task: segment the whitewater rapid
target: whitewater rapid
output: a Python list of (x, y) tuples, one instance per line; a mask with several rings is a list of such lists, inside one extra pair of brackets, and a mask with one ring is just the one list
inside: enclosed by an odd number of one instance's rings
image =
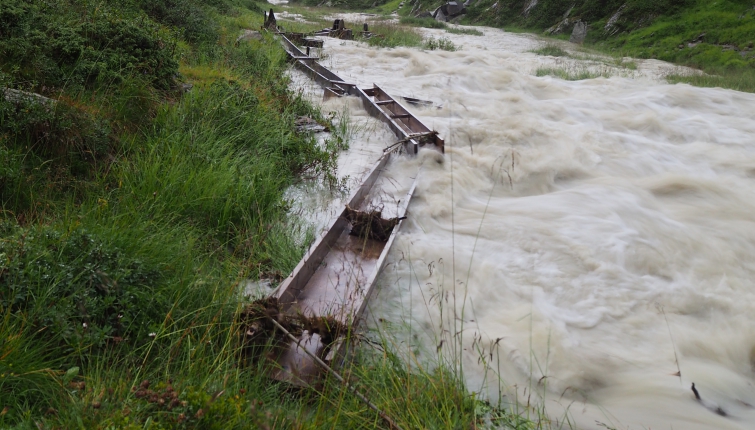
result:
[[(755, 429), (755, 94), (668, 84), (662, 78), (674, 68), (661, 62), (637, 60), (637, 70), (620, 69), (600, 62), (539, 56), (529, 51), (545, 43), (534, 37), (485, 28), (483, 36), (445, 34), (442, 30), (423, 30), (433, 37), (447, 37), (462, 48), (454, 52), (371, 48), (363, 43), (326, 39), (324, 66), (365, 88), (375, 82), (391, 94), (418, 97), (443, 106), (439, 109), (414, 109), (414, 113), (446, 139), (446, 155), (442, 163), (428, 150), (417, 157), (393, 163), (387, 175), (398, 177), (422, 164), (419, 183), (405, 223), (379, 279), (380, 289), (371, 301), (368, 322), (376, 330), (388, 325), (401, 336), (407, 350), (431, 360), (440, 344), (444, 357), (461, 363), (470, 390), (479, 391), (492, 401), (543, 405), (554, 422), (567, 417), (580, 428)], [(341, 162), (354, 179), (393, 138), (388, 134), (352, 143), (354, 153), (368, 147), (357, 162)], [(534, 75), (539, 67), (607, 69), (613, 77), (573, 81)], [(357, 100), (328, 102), (348, 104), (355, 118), (366, 117)], [(694, 381), (702, 400), (697, 402), (690, 387)]]

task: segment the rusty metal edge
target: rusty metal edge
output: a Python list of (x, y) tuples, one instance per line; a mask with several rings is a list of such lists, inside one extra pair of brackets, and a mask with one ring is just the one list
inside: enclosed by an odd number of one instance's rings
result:
[[(376, 287), (376, 282), (377, 278), (382, 271), (385, 261), (394, 241), (398, 235), (404, 220), (400, 220), (393, 230), (381, 253), (376, 264), (376, 268), (367, 280), (366, 284), (368, 287), (363, 300), (360, 306), (354, 314), (357, 315), (351, 326), (351, 332), (358, 327), (361, 321), (360, 317), (364, 311)], [(326, 357), (326, 361), (337, 365), (346, 358), (348, 354), (347, 350), (349, 342), (346, 336), (338, 339), (334, 340), (334, 345)], [(417, 187), (419, 175), (421, 171), (421, 166), (403, 200), (397, 215), (400, 218), (406, 216), (409, 204)], [(347, 336), (351, 336), (350, 332)]]
[[(366, 110), (374, 117), (376, 117), (387, 124), (397, 137), (405, 139), (409, 137), (409, 133), (405, 130), (378, 105), (372, 100), (366, 91), (360, 88), (356, 88), (357, 95), (360, 97)], [(416, 154), (418, 150), (418, 142), (412, 138), (406, 145), (407, 152), (414, 154)], [(373, 89), (379, 89), (376, 84)]]
[[(343, 216), (344, 208), (335, 219), (328, 224), (326, 232), (318, 238), (308, 250), (289, 276), (283, 281), (279, 285), (271, 294), (279, 299), (285, 311), (295, 302), (299, 292), (305, 287), (309, 279), (313, 275), (348, 224)], [(369, 192), (390, 158), (391, 153), (387, 153), (378, 160), (357, 190), (352, 193), (348, 202), (349, 206), (357, 207)]]

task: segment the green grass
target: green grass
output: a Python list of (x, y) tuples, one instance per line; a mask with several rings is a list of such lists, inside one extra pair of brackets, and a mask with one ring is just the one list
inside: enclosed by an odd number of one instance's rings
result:
[[(5, 57), (0, 82), (2, 86), (42, 92), (57, 99), (54, 110), (32, 102), (18, 103), (1, 98), (0, 112), (0, 428), (194, 428), (221, 429), (270, 428), (376, 428), (382, 420), (332, 378), (302, 390), (269, 380), (266, 355), (251, 355), (238, 314), (248, 304), (244, 289), (249, 279), (280, 279), (289, 273), (313, 237), (307, 226), (288, 216), (284, 190), (308, 176), (329, 187), (337, 153), (346, 147), (349, 131), (344, 119), (334, 126), (335, 137), (323, 144), (295, 131), (294, 122), (302, 114), (325, 120), (318, 110), (287, 89), (285, 53), (272, 37), (234, 44), (241, 28), (259, 28), (261, 5), (238, 0), (216, 1), (213, 7), (187, 0), (174, 9), (129, 9), (114, 0), (101, 4), (129, 29), (156, 28), (155, 41), (168, 31), (172, 43), (155, 43), (154, 58), (169, 57), (176, 64), (169, 75), (155, 69), (106, 69), (118, 63), (102, 63), (102, 70), (119, 74), (117, 79), (87, 81), (89, 70), (73, 59), (61, 65), (83, 77), (75, 86), (59, 79), (58, 68), (32, 70), (20, 66), (28, 57)], [(468, 428), (482, 425), (489, 419), (517, 428), (531, 428), (520, 416), (478, 400), (467, 392), (461, 377), (442, 361), (420, 365), (411, 357), (398, 357), (389, 351), (393, 345), (384, 339), (377, 352), (362, 346), (341, 370), (357, 387), (404, 428)], [(36, 15), (22, 16), (12, 42), (25, 41), (27, 29), (54, 24), (62, 34), (73, 35), (81, 22), (94, 19), (88, 5), (72, 0), (52, 12), (65, 14), (65, 19)], [(422, 38), (415, 30), (379, 25), (373, 30), (385, 33), (384, 46), (422, 45)], [(0, 2), (3, 26), (9, 21), (10, 2)], [(55, 51), (34, 51), (35, 61), (42, 61)], [(181, 80), (194, 85), (186, 94), (177, 85)], [(95, 52), (112, 48), (84, 41)], [(9, 32), (0, 32), (0, 43), (9, 43)], [(155, 78), (167, 76), (167, 90)], [(40, 80), (29, 81), (32, 71)]]
[(597, 72), (589, 70), (586, 68), (554, 68), (549, 67), (545, 68), (538, 68), (534, 74), (539, 77), (550, 76), (570, 81), (593, 79), (601, 77), (607, 78), (611, 75), (604, 71)]
[(423, 42), (422, 34), (410, 27), (389, 23), (374, 22), (370, 27), (371, 32), (377, 35), (366, 40), (370, 46), (392, 48), (400, 46), (413, 47), (417, 47), (422, 46)]
[(483, 36), (484, 34), (483, 32), (474, 28), (460, 27), (446, 27), (446, 32), (453, 34), (473, 35), (476, 36)]
[[(733, 0), (708, 1), (704, 0), (662, 1), (631, 0), (626, 2), (600, 2), (596, 0), (587, 0), (576, 5), (571, 15), (580, 17), (591, 25), (584, 46), (609, 56), (658, 59), (698, 69), (716, 78), (681, 77), (672, 79), (685, 81), (695, 85), (712, 85), (752, 92), (749, 77), (755, 66), (755, 12), (750, 3)], [(513, 32), (541, 32), (559, 22), (568, 6), (553, 0), (541, 0), (531, 14), (526, 17), (519, 13), (510, 13), (524, 6), (524, 0), (501, 2), (497, 8), (492, 8), (495, 0), (481, 0), (471, 10), (463, 22), (497, 26)], [(619, 18), (609, 30), (604, 29), (609, 20), (623, 3), (627, 5)], [(549, 36), (558, 39), (568, 39), (568, 28), (566, 33)], [(620, 66), (632, 70), (636, 69), (636, 64), (627, 63)]]
[(545, 46), (538, 48), (534, 50), (530, 51), (539, 55), (547, 56), (560, 57), (566, 57), (570, 56), (569, 53), (559, 46), (554, 44), (546, 44)]
[(403, 16), (399, 19), (401, 24), (409, 25), (419, 27), (441, 29), (447, 28), (449, 26), (444, 22), (438, 21), (433, 18), (418, 18), (410, 16)]
[(423, 48), (429, 50), (436, 50), (455, 51), (461, 48), (456, 46), (449, 38), (443, 37), (436, 39), (431, 37), (426, 39), (423, 45)]
[(755, 92), (755, 70), (739, 71), (723, 70), (719, 70), (716, 74), (674, 74), (666, 76), (667, 81), (671, 83), (685, 83), (696, 86), (703, 87), (717, 87), (730, 89), (747, 92)]

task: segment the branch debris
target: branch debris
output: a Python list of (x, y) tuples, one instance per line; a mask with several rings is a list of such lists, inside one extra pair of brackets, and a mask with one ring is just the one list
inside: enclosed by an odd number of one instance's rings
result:
[(367, 238), (386, 243), (394, 228), (401, 221), (407, 217), (396, 217), (388, 219), (383, 219), (381, 211), (375, 210), (368, 212), (353, 209), (347, 205), (343, 216), (353, 225), (350, 234), (362, 238)]

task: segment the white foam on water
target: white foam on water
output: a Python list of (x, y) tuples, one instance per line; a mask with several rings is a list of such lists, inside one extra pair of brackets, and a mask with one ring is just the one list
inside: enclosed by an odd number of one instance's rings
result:
[[(661, 62), (637, 60), (638, 69), (628, 74), (617, 68), (614, 77), (574, 81), (533, 76), (538, 67), (582, 67), (579, 60), (545, 57), (526, 52), (544, 44), (535, 37), (484, 28), (485, 37), (422, 30), (435, 37), (448, 37), (462, 48), (456, 52), (371, 48), (362, 43), (327, 39), (323, 64), (347, 80), (368, 87), (375, 82), (394, 96), (410, 96), (434, 101), (444, 108), (413, 111), (446, 139), (445, 163), (428, 163), (425, 151), (414, 161), (395, 164), (389, 175), (400, 176), (407, 163), (425, 164), (408, 216), (380, 279), (381, 289), (371, 303), (371, 321), (386, 320), (412, 327), (404, 340), (430, 359), (442, 339), (444, 356), (453, 358), (461, 340), (460, 360), (468, 386), (495, 401), (499, 395), (542, 404), (555, 420), (567, 415), (581, 428), (602, 428), (601, 423), (617, 428), (688, 429), (755, 429), (755, 95), (732, 91), (666, 84), (661, 77), (676, 68)], [(694, 381), (703, 401), (696, 401), (689, 385)]]

